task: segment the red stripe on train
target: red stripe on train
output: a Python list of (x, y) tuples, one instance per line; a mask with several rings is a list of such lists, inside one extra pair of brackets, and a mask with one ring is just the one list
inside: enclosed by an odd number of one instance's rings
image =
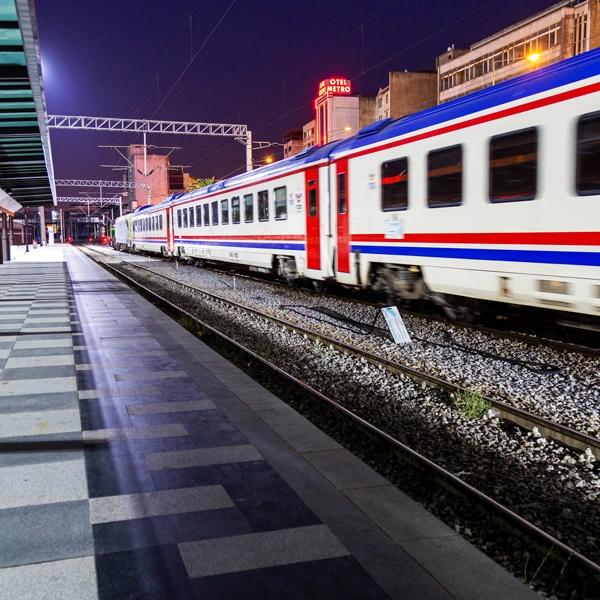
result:
[(356, 234), (351, 236), (352, 242), (420, 243), (449, 243), (472, 244), (522, 244), (531, 245), (535, 244), (550, 245), (600, 246), (600, 232), (479, 232), (469, 233), (408, 233), (401, 239), (387, 237), (383, 234)]

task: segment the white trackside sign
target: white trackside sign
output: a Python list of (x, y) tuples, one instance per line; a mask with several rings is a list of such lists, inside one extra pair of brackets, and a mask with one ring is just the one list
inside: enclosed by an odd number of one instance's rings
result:
[(407, 330), (396, 306), (386, 307), (381, 309), (391, 334), (396, 344), (406, 344), (411, 343), (410, 335)]

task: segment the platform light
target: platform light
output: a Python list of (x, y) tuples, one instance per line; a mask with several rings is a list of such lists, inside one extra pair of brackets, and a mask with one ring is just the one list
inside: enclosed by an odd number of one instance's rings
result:
[(269, 155), (270, 156), (266, 156), (264, 160), (266, 164), (270, 164), (274, 161), (273, 156)]
[(539, 61), (541, 56), (538, 52), (534, 52), (526, 56), (528, 62), (532, 63), (530, 64), (535, 64)]
[(350, 132), (352, 129), (352, 127), (348, 126), (346, 127), (344, 127), (344, 131), (346, 132)]

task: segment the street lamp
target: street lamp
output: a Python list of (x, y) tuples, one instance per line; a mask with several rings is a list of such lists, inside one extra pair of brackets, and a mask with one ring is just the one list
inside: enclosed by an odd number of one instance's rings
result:
[(526, 56), (528, 62), (532, 64), (537, 64), (539, 61), (541, 56), (538, 52), (534, 52)]

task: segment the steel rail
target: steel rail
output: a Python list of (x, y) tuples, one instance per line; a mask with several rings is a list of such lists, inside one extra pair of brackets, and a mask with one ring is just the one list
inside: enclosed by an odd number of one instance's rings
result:
[[(399, 454), (404, 456), (412, 463), (429, 472), (459, 493), (467, 496), (477, 503), (496, 513), (498, 517), (525, 532), (551, 552), (557, 549), (564, 555), (564, 560), (575, 561), (593, 573), (596, 577), (600, 577), (600, 565), (575, 550), (468, 483), (374, 425), (370, 423), (362, 417), (284, 370), (245, 346), (141, 283), (109, 263), (98, 261), (90, 257), (107, 270), (133, 287), (180, 316), (188, 318), (202, 329), (211, 333), (265, 366), (327, 404), (338, 412), (348, 417), (362, 428), (393, 447)], [(122, 264), (132, 264), (121, 260)]]
[[(394, 374), (403, 374), (434, 387), (445, 389), (455, 394), (470, 391), (459, 385), (400, 363), (388, 360), (324, 334), (317, 333), (284, 319), (270, 315), (253, 308), (186, 283), (133, 262), (125, 261), (95, 249), (89, 249), (106, 257), (162, 278), (180, 287), (185, 288), (209, 298), (244, 310), (259, 318), (268, 320), (283, 328), (291, 330), (316, 342), (328, 344), (340, 352), (358, 357), (375, 366), (381, 367)], [(531, 430), (535, 427), (545, 436), (569, 447), (584, 451), (589, 448), (596, 458), (600, 458), (600, 439), (567, 426), (555, 422), (500, 400), (484, 396), (484, 400), (492, 407), (497, 410), (501, 418), (526, 429)]]

